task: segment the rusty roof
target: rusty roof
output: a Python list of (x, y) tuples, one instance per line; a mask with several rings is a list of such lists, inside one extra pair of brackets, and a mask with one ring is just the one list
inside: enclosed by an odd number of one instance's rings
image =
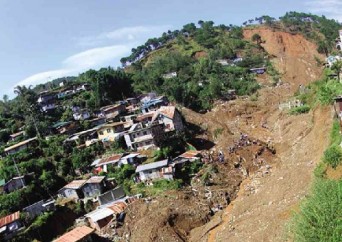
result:
[(180, 155), (179, 156), (179, 157), (186, 158), (194, 158), (199, 156), (200, 152), (196, 150), (190, 150), (188, 151), (187, 151), (184, 153)]
[(5, 148), (4, 151), (6, 152), (10, 150), (14, 149), (27, 144), (35, 140), (37, 140), (37, 137), (33, 137), (35, 138), (28, 139), (24, 141), (18, 143), (9, 147)]
[(86, 182), (88, 180), (73, 180), (73, 181), (63, 187), (63, 188), (70, 189), (78, 189), (82, 187)]
[(100, 128), (100, 129), (110, 127), (114, 127), (118, 126), (123, 125), (126, 123), (124, 122), (115, 122), (113, 123), (109, 123), (103, 124)]
[(18, 211), (14, 213), (1, 218), (0, 219), (0, 228), (17, 220), (20, 218), (20, 212)]
[(21, 135), (24, 135), (25, 131), (19, 131), (21, 132), (14, 133), (9, 136), (12, 138), (14, 138)]
[(75, 242), (79, 241), (94, 232), (94, 229), (91, 228), (87, 226), (79, 226), (81, 227), (77, 227), (70, 231), (66, 233), (60, 237), (53, 241), (58, 242)]
[(116, 154), (112, 155), (109, 157), (101, 159), (97, 165), (95, 166), (100, 166), (106, 164), (115, 163), (119, 161), (123, 155), (124, 154)]
[(110, 105), (106, 106), (100, 108), (100, 110), (104, 112), (108, 111), (112, 111), (110, 110), (115, 109), (119, 107), (124, 106), (124, 105), (119, 103), (119, 104)]
[(87, 180), (86, 183), (101, 183), (105, 177), (106, 176), (93, 176)]
[(175, 114), (176, 110), (175, 106), (163, 106), (161, 107), (160, 107), (154, 115), (152, 119), (152, 122), (157, 118), (159, 114), (160, 114), (168, 118), (173, 119)]
[(115, 214), (119, 214), (124, 211), (127, 206), (128, 205), (124, 202), (117, 202), (112, 205), (108, 206), (108, 208), (112, 210), (112, 212), (113, 210)]
[(155, 113), (156, 112), (151, 112), (137, 116), (136, 120), (140, 122), (141, 121), (142, 121), (147, 118), (153, 117)]

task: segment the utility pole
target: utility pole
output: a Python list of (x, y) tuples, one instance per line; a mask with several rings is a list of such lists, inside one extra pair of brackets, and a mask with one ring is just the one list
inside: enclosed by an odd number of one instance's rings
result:
[(14, 163), (14, 165), (16, 169), (18, 176), (21, 182), (23, 187), (25, 187), (25, 185), (23, 179), (22, 180), (21, 175), (15, 160), (15, 158), (12, 158), (12, 159)]

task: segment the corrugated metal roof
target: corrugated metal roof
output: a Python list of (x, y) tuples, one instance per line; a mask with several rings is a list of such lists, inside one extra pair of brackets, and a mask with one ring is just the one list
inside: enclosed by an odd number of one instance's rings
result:
[(138, 172), (148, 170), (164, 167), (168, 165), (168, 160), (166, 159), (161, 161), (160, 161), (147, 164), (141, 165), (140, 165), (136, 168), (136, 172)]
[(80, 226), (82, 227), (77, 227), (74, 229), (66, 233), (60, 237), (53, 241), (58, 242), (75, 242), (79, 241), (89, 235), (94, 232), (94, 229), (90, 228), (87, 226)]
[(9, 147), (5, 148), (4, 151), (6, 152), (8, 151), (16, 148), (27, 144), (35, 140), (37, 140), (37, 137), (33, 137), (35, 138), (28, 139), (24, 141), (18, 143)]
[(20, 217), (20, 211), (18, 211), (14, 213), (1, 218), (0, 221), (0, 227), (2, 227), (15, 221), (19, 219)]
[(113, 204), (109, 206), (108, 205), (108, 209), (112, 210), (115, 214), (119, 214), (123, 212), (127, 206), (128, 205), (124, 202), (118, 202)]
[(91, 219), (92, 221), (96, 222), (103, 219), (108, 217), (114, 214), (114, 211), (108, 208), (102, 208), (93, 211), (85, 215), (84, 216)]
[(105, 179), (105, 176), (93, 176), (87, 180), (86, 183), (100, 183), (104, 180), (102, 179)]
[(82, 187), (85, 183), (88, 180), (75, 180), (71, 182), (63, 187), (63, 188), (70, 189), (78, 189)]
[(100, 165), (115, 163), (119, 161), (123, 155), (124, 154), (115, 154), (111, 156), (106, 158), (101, 159), (96, 166), (102, 166)]
[(127, 159), (136, 157), (140, 155), (140, 153), (132, 153), (127, 155), (122, 157), (122, 159)]
[(179, 156), (179, 157), (188, 158), (192, 158), (199, 157), (197, 156), (201, 153), (199, 151), (195, 150), (190, 150), (188, 151), (187, 151), (184, 153), (180, 155)]

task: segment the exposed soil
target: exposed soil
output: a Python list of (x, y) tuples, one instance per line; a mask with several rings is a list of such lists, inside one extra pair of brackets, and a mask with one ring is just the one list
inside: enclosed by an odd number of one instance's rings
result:
[[(124, 241), (279, 241), (285, 239), (286, 227), (293, 209), (297, 208), (300, 201), (308, 192), (312, 178), (312, 172), (328, 143), (328, 138), (332, 117), (332, 109), (319, 107), (307, 114), (291, 116), (285, 111), (279, 111), (279, 104), (288, 100), (298, 88), (300, 84), (307, 84), (319, 78), (322, 71), (315, 58), (323, 58), (316, 50), (316, 46), (300, 36), (263, 28), (245, 29), (245, 37), (249, 40), (254, 33), (259, 33), (265, 43), (261, 44), (272, 57), (272, 61), (282, 74), (280, 85), (272, 86), (270, 76), (260, 75), (257, 80), (263, 85), (255, 101), (248, 97), (226, 102), (218, 102), (212, 111), (202, 114), (183, 108), (182, 112), (189, 124), (189, 129), (193, 130), (196, 134), (192, 143), (197, 147), (211, 150), (202, 152), (207, 161), (213, 160), (209, 166), (192, 180), (192, 186), (180, 191), (174, 191), (148, 201), (143, 201), (133, 204), (126, 216), (125, 225), (117, 231)], [(202, 178), (205, 171), (210, 173), (209, 183), (203, 184)], [(225, 162), (217, 162), (218, 151), (224, 152)], [(245, 139), (241, 140), (241, 134), (246, 135)]]

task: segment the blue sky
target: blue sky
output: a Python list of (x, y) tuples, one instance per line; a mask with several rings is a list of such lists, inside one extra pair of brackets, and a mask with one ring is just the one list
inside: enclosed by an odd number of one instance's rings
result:
[(287, 11), (299, 11), (323, 14), (330, 18), (335, 18), (342, 22), (342, 0), (289, 0), (285, 1), (265, 0), (252, 1), (248, 0), (174, 0), (170, 1), (144, 0), (61, 0), (57, 1), (35, 0), (26, 1), (14, 0), (0, 0), (0, 96), (7, 94), (13, 97), (13, 88), (17, 85), (33, 85), (51, 80), (62, 76), (75, 75), (91, 68), (96, 69), (107, 66), (118, 67), (120, 58), (129, 54), (131, 49), (143, 43), (150, 37), (158, 37), (163, 32), (181, 28), (184, 24), (192, 22), (196, 23), (200, 20), (212, 20), (217, 24), (235, 24), (240, 25), (244, 20), (265, 15), (279, 17)]

